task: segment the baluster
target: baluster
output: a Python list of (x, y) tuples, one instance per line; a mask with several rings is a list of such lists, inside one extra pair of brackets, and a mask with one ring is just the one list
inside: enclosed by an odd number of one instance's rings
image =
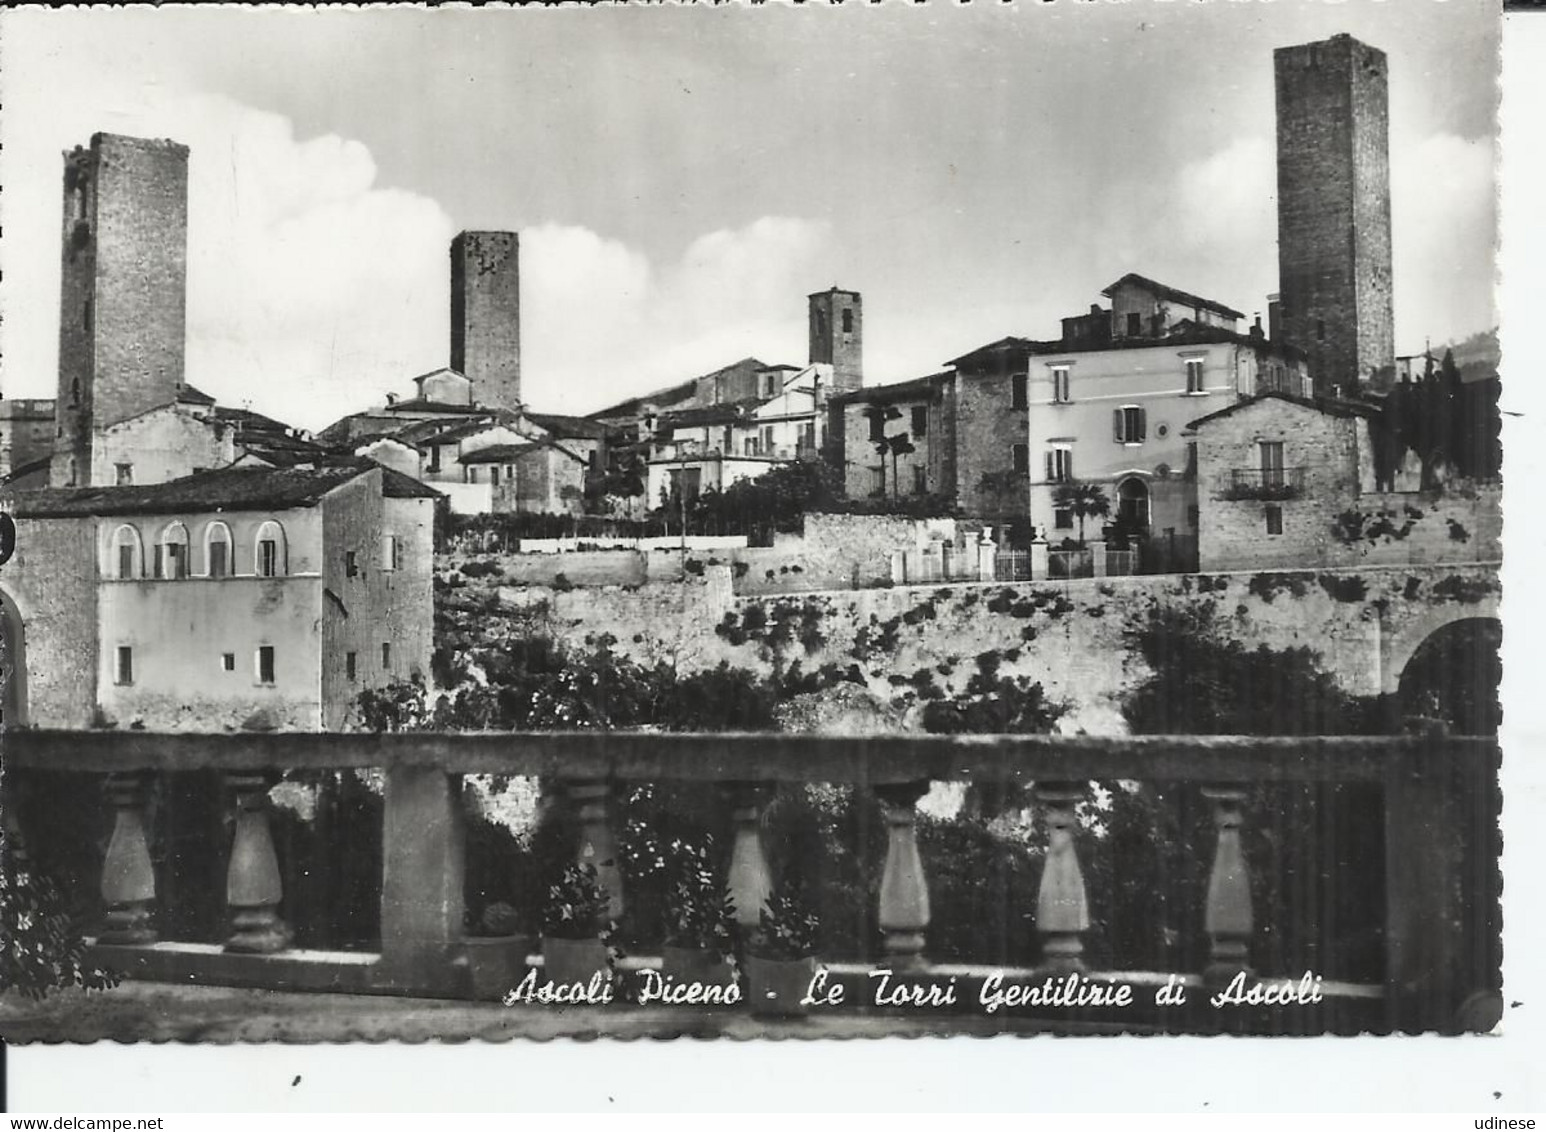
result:
[(157, 935), (150, 922), (155, 896), (155, 880), (146, 831), (147, 781), (145, 775), (137, 773), (110, 774), (106, 783), (106, 794), (115, 811), (114, 825), (104, 861), (101, 880), (101, 893), (107, 909), (99, 942), (110, 944), (142, 944), (155, 941)]
[(759, 928), (761, 912), (772, 892), (773, 885), (760, 834), (760, 819), (770, 795), (769, 787), (756, 783), (736, 783), (731, 785), (732, 799), (733, 840), (727, 879), (727, 889), (735, 908), (735, 919), (744, 936)]
[(930, 906), (926, 879), (916, 839), (916, 803), (929, 789), (928, 781), (875, 787), (888, 823), (888, 845), (880, 890), (878, 923), (884, 935), (883, 945), (889, 963), (895, 970), (914, 970), (927, 965), (923, 953), (926, 931), (930, 922)]
[(269, 953), (284, 949), (289, 943), (289, 932), (276, 911), (283, 895), (276, 851), (273, 843), (267, 806), (268, 781), (263, 774), (235, 773), (226, 778), (235, 795), (235, 828), (227, 880), (227, 902), (231, 918), (231, 933), (225, 945), (227, 952)]
[(1205, 972), (1205, 980), (1225, 983), (1241, 972), (1249, 972), (1249, 942), (1253, 927), (1249, 872), (1241, 842), (1242, 809), (1247, 791), (1237, 787), (1206, 787), (1201, 793), (1214, 804), (1214, 820), (1218, 833), (1214, 859), (1208, 887), (1205, 911), (1205, 930), (1211, 935), (1210, 960)]
[(1075, 783), (1048, 783), (1035, 786), (1034, 795), (1043, 807), (1048, 833), (1048, 845), (1038, 897), (1036, 924), (1042, 937), (1043, 967), (1048, 970), (1068, 972), (1082, 970), (1084, 945), (1081, 936), (1090, 926), (1086, 891), (1075, 843), (1076, 807), (1085, 795), (1084, 785)]
[(609, 914), (614, 921), (621, 918), (624, 907), (623, 887), (616, 842), (610, 824), (610, 801), (612, 789), (610, 783), (599, 781), (568, 783), (568, 792), (576, 807), (580, 831), (577, 860), (582, 865), (592, 865), (597, 869), (598, 882), (609, 895)]

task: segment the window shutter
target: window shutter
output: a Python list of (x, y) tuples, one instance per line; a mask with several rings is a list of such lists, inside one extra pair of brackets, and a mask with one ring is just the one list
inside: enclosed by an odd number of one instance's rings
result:
[(1056, 480), (1054, 463), (1055, 457), (1053, 450), (1049, 450), (1045, 453), (1046, 481), (1050, 483)]
[(1121, 444), (1125, 439), (1123, 427), (1123, 411), (1119, 408), (1113, 411), (1114, 441)]
[(1140, 407), (1137, 411), (1137, 434), (1135, 440), (1142, 442), (1146, 437), (1146, 409)]

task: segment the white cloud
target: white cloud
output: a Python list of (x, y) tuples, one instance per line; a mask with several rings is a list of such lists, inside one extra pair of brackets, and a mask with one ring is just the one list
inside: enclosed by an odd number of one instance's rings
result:
[(1428, 338), (1435, 344), (1459, 339), (1497, 324), (1494, 289), (1496, 226), (1495, 152), (1490, 139), (1465, 139), (1449, 134), (1436, 134), (1410, 145), (1392, 145), (1392, 209), (1397, 348), (1402, 353), (1418, 350)]
[[(114, 105), (114, 113), (73, 112), (66, 121), (31, 112), (6, 116), (4, 137), (5, 395), (53, 396), (57, 363), (60, 151), (85, 142), (97, 130), (177, 139), (190, 147), (187, 380), (226, 403), (245, 404), (311, 429), (405, 389), (410, 376), (448, 362), (449, 241), (456, 225), (435, 200), (378, 184), (375, 160), (361, 142), (332, 136), (298, 140), (288, 119), (217, 96), (176, 96), (152, 84), (132, 92), (73, 99), (74, 106)], [(767, 216), (739, 229), (714, 231), (693, 240), (677, 262), (657, 268), (639, 251), (580, 227), (546, 223), (522, 231), (523, 367), (528, 401), (552, 411), (584, 411), (755, 353), (772, 360), (804, 361), (804, 295), (823, 284), (811, 273), (827, 237), (824, 224)]]
[(753, 354), (768, 362), (805, 362), (805, 296), (825, 284), (814, 274), (829, 236), (825, 223), (785, 217), (763, 217), (740, 229), (715, 231), (693, 240), (677, 262), (656, 268), (641, 253), (582, 228), (548, 225), (522, 232), (523, 348), (523, 394), (532, 405), (557, 411), (586, 411), (687, 378)]
[(121, 89), (72, 100), (69, 115), (7, 114), (5, 125), (5, 391), (8, 396), (53, 395), (57, 362), (60, 151), (86, 142), (95, 130), (177, 139), (190, 147), (187, 381), (229, 403), (246, 404), (303, 425), (317, 426), (444, 360), (449, 219), (436, 202), (409, 192), (377, 187), (375, 162), (362, 143), (330, 136), (300, 141), (287, 119), (216, 96), (178, 95), (149, 84), (124, 97)]

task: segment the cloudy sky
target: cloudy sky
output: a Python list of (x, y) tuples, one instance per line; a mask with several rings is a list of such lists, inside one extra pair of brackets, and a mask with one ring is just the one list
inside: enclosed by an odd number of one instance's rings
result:
[(225, 400), (317, 428), (448, 360), (448, 240), (464, 227), (521, 231), (526, 399), (541, 409), (582, 412), (752, 354), (770, 362), (804, 362), (804, 295), (837, 283), (865, 294), (867, 382), (903, 380), (1006, 333), (1048, 337), (1120, 275), (1135, 270), (1255, 313), (1276, 285), (1272, 48), (1348, 31), (1390, 55), (1397, 348), (1406, 353), (1493, 325), (1496, 22), (1489, 0), (1344, 1), (1062, 3), (1047, 5), (627, 8), (514, 11), (153, 9), (56, 11), (28, 7), (0, 12), (0, 201), (4, 396), (53, 396), (56, 360), (61, 153), (98, 130), (174, 138), (191, 146), (188, 380)]

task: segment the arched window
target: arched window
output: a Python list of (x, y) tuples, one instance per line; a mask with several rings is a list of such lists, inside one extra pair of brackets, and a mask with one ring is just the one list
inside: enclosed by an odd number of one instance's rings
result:
[(277, 522), (265, 521), (258, 530), (255, 551), (255, 573), (261, 577), (271, 577), (282, 576), (287, 573), (285, 540), (283, 530)]
[(220, 578), (230, 576), (234, 560), (232, 552), (233, 542), (229, 527), (222, 521), (212, 521), (205, 527), (205, 553), (204, 558), (207, 576), (211, 578)]
[(186, 526), (178, 520), (164, 527), (156, 546), (156, 576), (163, 579), (181, 579), (189, 576), (189, 536)]
[(1118, 486), (1118, 519), (1133, 530), (1147, 530), (1150, 520), (1150, 495), (1148, 486), (1143, 480), (1136, 477), (1127, 477)]
[(136, 579), (142, 576), (142, 543), (137, 529), (133, 525), (123, 524), (115, 530), (112, 541), (112, 555), (109, 569), (112, 577), (124, 580)]

